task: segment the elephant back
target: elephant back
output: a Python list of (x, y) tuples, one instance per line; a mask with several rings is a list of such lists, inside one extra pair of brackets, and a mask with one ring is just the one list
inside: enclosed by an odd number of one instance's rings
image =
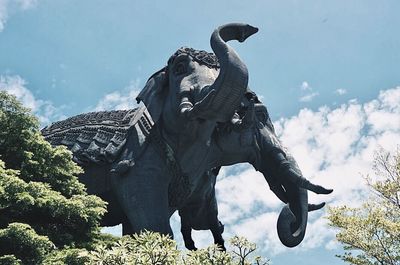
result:
[(129, 130), (135, 125), (143, 114), (146, 108), (142, 107), (128, 110), (120, 110), (93, 112), (78, 115), (69, 118), (65, 120), (56, 122), (44, 128), (41, 132), (45, 139), (53, 146), (62, 145), (66, 146), (73, 154), (74, 161), (81, 165), (92, 163), (100, 164), (111, 163), (115, 161), (124, 147), (127, 140)]

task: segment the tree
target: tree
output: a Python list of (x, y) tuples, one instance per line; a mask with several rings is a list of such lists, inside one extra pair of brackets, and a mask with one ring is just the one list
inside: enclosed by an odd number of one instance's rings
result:
[(352, 208), (345, 206), (330, 208), (328, 217), (330, 225), (339, 229), (337, 236), (338, 241), (344, 244), (345, 254), (338, 256), (343, 260), (352, 264), (362, 265), (373, 265), (377, 264), (386, 265), (400, 265), (400, 150), (398, 150), (394, 156), (383, 150), (376, 153), (374, 164), (374, 168), (379, 179), (376, 181), (366, 178), (368, 184), (372, 192), (372, 197), (359, 208)]
[[(57, 250), (68, 255), (73, 252), (72, 248), (89, 247), (99, 235), (99, 222), (106, 209), (106, 204), (98, 197), (87, 194), (84, 185), (80, 183), (77, 176), (82, 171), (72, 160), (72, 154), (64, 147), (53, 147), (45, 141), (40, 133), (37, 119), (12, 96), (4, 92), (0, 92), (0, 261), (5, 264), (34, 264), (41, 263), (47, 255)], [(64, 251), (70, 247), (71, 251)]]

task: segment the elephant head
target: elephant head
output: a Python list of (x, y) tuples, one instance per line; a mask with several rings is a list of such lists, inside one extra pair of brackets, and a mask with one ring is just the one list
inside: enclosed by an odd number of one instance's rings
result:
[(334, 191), (312, 183), (303, 177), (301, 172), (295, 160), (281, 144), (275, 133), (274, 127), (270, 119), (267, 109), (258, 99), (254, 93), (248, 90), (242, 100), (241, 106), (233, 117), (230, 123), (225, 123), (220, 126), (216, 146), (222, 151), (218, 165), (228, 165), (240, 162), (249, 162), (259, 171), (263, 174), (271, 189), (277, 196), (281, 200), (287, 205), (283, 208), (279, 216), (277, 224), (278, 235), (282, 243), (288, 247), (295, 247), (304, 239), (307, 224), (308, 212), (322, 208), (325, 203), (315, 205), (308, 203), (307, 189), (318, 194), (328, 194)]
[(230, 119), (238, 105), (247, 86), (248, 78), (247, 68), (236, 53), (226, 42), (232, 40), (244, 41), (248, 37), (257, 32), (258, 29), (246, 24), (232, 23), (217, 28), (213, 33), (210, 41), (214, 54), (189, 48), (180, 48), (168, 61), (168, 65), (151, 76), (146, 85), (137, 98), (138, 102), (143, 101), (156, 123), (161, 119), (170, 130), (180, 130), (187, 120), (199, 119), (217, 121), (226, 121)]
[(208, 154), (209, 147), (208, 143), (218, 122), (227, 122), (239, 106), (241, 98), (247, 87), (248, 79), (248, 72), (245, 65), (236, 53), (226, 42), (232, 40), (243, 41), (259, 30), (247, 24), (232, 23), (219, 27), (212, 33), (210, 43), (215, 54), (188, 48), (181, 48), (170, 57), (166, 66), (151, 76), (137, 98), (138, 102), (142, 101), (150, 113), (152, 119), (155, 123), (155, 129), (161, 136), (162, 142), (168, 144), (168, 147), (162, 147), (162, 154), (167, 150), (166, 159), (173, 158), (176, 162), (166, 162), (170, 165), (177, 165), (169, 170), (174, 174), (169, 184), (170, 201), (170, 206), (179, 206), (191, 194), (199, 183), (199, 179), (206, 169), (204, 159)]

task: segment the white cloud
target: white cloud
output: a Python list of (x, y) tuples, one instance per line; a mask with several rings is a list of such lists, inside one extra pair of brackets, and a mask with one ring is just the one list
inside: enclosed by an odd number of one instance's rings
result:
[(339, 95), (343, 95), (347, 93), (347, 90), (343, 88), (338, 88), (340, 89), (335, 90), (335, 93)]
[[(334, 109), (324, 106), (315, 111), (303, 109), (295, 116), (288, 118), (282, 118), (274, 123), (278, 134), (283, 144), (288, 147), (290, 151), (296, 159), (305, 177), (316, 183), (335, 190), (331, 195), (316, 195), (310, 192), (308, 200), (312, 203), (317, 203), (325, 201), (331, 206), (342, 205), (358, 206), (369, 194), (363, 176), (368, 175), (373, 178), (372, 164), (374, 153), (380, 146), (392, 152), (400, 142), (400, 86), (392, 89), (381, 91), (376, 99), (362, 104), (355, 100), (351, 100)], [(306, 236), (303, 242), (297, 247), (289, 250), (280, 243), (276, 230), (277, 217), (282, 206), (269, 189), (261, 174), (257, 172), (249, 166), (244, 167), (240, 165), (240, 170), (224, 170), (216, 185), (220, 219), (225, 225), (224, 237), (229, 238), (236, 234), (244, 236), (257, 243), (262, 253), (269, 257), (282, 252), (295, 252), (304, 251), (322, 246), (328, 249), (334, 249), (340, 246), (335, 239), (335, 230), (327, 226), (328, 221), (324, 218), (325, 210), (310, 213)], [(194, 233), (194, 238), (197, 245), (201, 247), (212, 243), (212, 236), (208, 231)], [(175, 234), (180, 234), (179, 229), (174, 229)]]
[(26, 81), (19, 76), (17, 75), (15, 76), (0, 76), (0, 90), (5, 91), (16, 96), (23, 104), (25, 106), (29, 108), (33, 111), (36, 111), (38, 107), (38, 103), (35, 99), (32, 93), (25, 87), (26, 85)]
[(313, 92), (311, 93), (310, 93), (299, 98), (299, 101), (302, 102), (309, 102), (313, 100), (313, 98), (314, 98), (320, 94), (317, 92)]
[(7, 76), (0, 75), (0, 91), (5, 91), (11, 94), (16, 96), (19, 101), (21, 101), (24, 106), (30, 108), (32, 111), (38, 118), (42, 126), (48, 124), (53, 121), (65, 118), (65, 117), (62, 113), (62, 109), (66, 106), (55, 107), (52, 102), (39, 99), (36, 99), (32, 92), (26, 87), (27, 83), (24, 79), (17, 75), (5, 75)]
[(6, 21), (8, 17), (7, 4), (8, 0), (0, 0), (0, 33), (4, 29)]
[(99, 101), (94, 109), (95, 111), (108, 110), (116, 110), (129, 109), (133, 108), (137, 106), (136, 101), (136, 97), (139, 92), (138, 85), (140, 80), (130, 81), (130, 84), (122, 90), (122, 92), (116, 91), (106, 95)]
[(307, 81), (303, 81), (300, 87), (301, 92), (302, 96), (299, 99), (300, 102), (308, 102), (312, 101), (315, 97), (319, 95), (319, 93), (315, 91), (314, 90)]
[(111, 235), (118, 236), (122, 236), (122, 224), (119, 224), (119, 225), (107, 227), (103, 227), (101, 230), (102, 233), (113, 234)]
[[(316, 112), (306, 109), (301, 110), (298, 115), (287, 119), (282, 119), (275, 123), (282, 141), (290, 150), (299, 164), (305, 176), (313, 181), (334, 189), (334, 193), (326, 197), (331, 206), (345, 204), (353, 206), (359, 205), (368, 194), (366, 185), (362, 175), (375, 175), (372, 171), (372, 162), (375, 151), (380, 147), (392, 151), (400, 144), (400, 94), (400, 87), (380, 92), (378, 98), (364, 104), (360, 104), (355, 99), (335, 109), (331, 109), (327, 107), (322, 107)], [(312, 230), (313, 222), (310, 223), (309, 236), (318, 236), (313, 241), (324, 242), (328, 248), (332, 246), (333, 234), (324, 226), (318, 225)], [(306, 238), (301, 248), (308, 248), (318, 244), (314, 244)], [(310, 200), (318, 201), (326, 198), (310, 193)], [(323, 233), (323, 229), (330, 233)]]
[(309, 82), (303, 81), (301, 86), (301, 90), (312, 90), (312, 89), (308, 83)]
[[(24, 106), (30, 108), (32, 111), (38, 118), (42, 126), (58, 120), (65, 119), (66, 117), (62, 112), (67, 107), (66, 105), (58, 106), (57, 107), (50, 101), (39, 99), (35, 97), (31, 90), (27, 88), (27, 83), (23, 78), (18, 75), (0, 75), (0, 91), (5, 91), (16, 96), (18, 100), (22, 102)], [(138, 93), (138, 80), (131, 82), (129, 85), (120, 91), (113, 92), (104, 96), (92, 111), (110, 110), (119, 109), (129, 109), (137, 106), (135, 99)]]
[(0, 0), (0, 32), (4, 30), (5, 25), (10, 16), (16, 12), (27, 10), (33, 8), (37, 5), (38, 0)]
[(36, 6), (38, 2), (38, 0), (15, 0), (15, 1), (19, 6), (22, 10), (26, 10), (32, 8)]

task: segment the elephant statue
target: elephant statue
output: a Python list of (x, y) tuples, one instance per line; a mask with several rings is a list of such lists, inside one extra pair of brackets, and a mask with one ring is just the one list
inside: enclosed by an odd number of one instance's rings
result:
[(194, 195), (188, 200), (188, 204), (178, 210), (181, 218), (181, 230), (186, 247), (190, 250), (197, 249), (191, 236), (191, 230), (210, 230), (213, 235), (215, 244), (219, 245), (224, 250), (224, 241), (222, 237), (223, 225), (218, 219), (218, 208), (215, 193), (216, 179), (221, 165), (228, 165), (240, 162), (250, 162), (257, 170), (262, 172), (271, 189), (282, 202), (287, 204), (283, 209), (278, 219), (278, 235), (282, 243), (288, 247), (293, 247), (299, 244), (304, 237), (307, 223), (307, 213), (323, 208), (326, 203), (314, 204), (308, 203), (306, 190), (310, 190), (318, 194), (330, 194), (332, 190), (313, 184), (304, 178), (295, 160), (281, 144), (277, 137), (266, 107), (259, 100), (255, 93), (248, 89), (243, 98), (240, 107), (229, 122), (219, 124), (214, 137), (215, 141), (212, 159), (218, 167), (206, 172), (204, 176), (204, 183)]
[[(307, 190), (325, 194), (331, 191), (307, 181), (302, 175), (295, 161), (283, 148), (274, 133), (265, 108), (253, 97), (249, 97), (247, 68), (234, 50), (226, 43), (231, 40), (242, 42), (259, 30), (247, 24), (233, 23), (221, 26), (212, 33), (210, 42), (214, 54), (189, 48), (181, 48), (170, 57), (166, 66), (151, 76), (136, 99), (145, 105), (131, 110), (94, 112), (75, 116), (55, 123), (43, 129), (41, 134), (53, 145), (64, 145), (73, 153), (73, 158), (85, 171), (78, 177), (86, 186), (89, 193), (98, 195), (108, 202), (107, 213), (101, 220), (102, 227), (123, 223), (123, 234), (132, 234), (146, 229), (172, 235), (169, 219), (176, 210), (185, 209), (198, 199), (196, 195), (209, 189), (210, 185), (209, 172), (224, 165), (247, 162), (263, 173), (273, 192), (287, 204), (282, 211), (278, 220), (278, 235), (283, 244), (292, 247), (300, 243), (304, 237), (307, 222), (308, 206)], [(221, 236), (223, 226), (218, 222), (216, 208), (213, 214), (217, 223), (214, 236)], [(205, 196), (215, 201), (215, 190)], [(214, 231), (214, 227), (199, 227)], [(213, 180), (211, 187), (216, 188)]]
[(219, 27), (212, 33), (210, 42), (214, 54), (189, 48), (181, 48), (169, 59), (167, 65), (152, 75), (136, 99), (146, 105), (133, 110), (96, 112), (78, 115), (55, 123), (43, 129), (41, 134), (53, 145), (64, 145), (71, 150), (74, 159), (85, 171), (79, 178), (86, 186), (88, 192), (99, 196), (108, 202), (108, 212), (102, 220), (101, 225), (108, 226), (123, 223), (123, 234), (130, 234), (144, 230), (149, 230), (172, 235), (169, 220), (171, 215), (185, 202), (201, 183), (203, 174), (210, 168), (207, 163), (211, 148), (211, 140), (219, 122), (228, 122), (238, 107), (248, 82), (248, 72), (245, 65), (234, 50), (226, 42), (232, 40), (242, 42), (259, 30), (247, 24), (231, 23)]

